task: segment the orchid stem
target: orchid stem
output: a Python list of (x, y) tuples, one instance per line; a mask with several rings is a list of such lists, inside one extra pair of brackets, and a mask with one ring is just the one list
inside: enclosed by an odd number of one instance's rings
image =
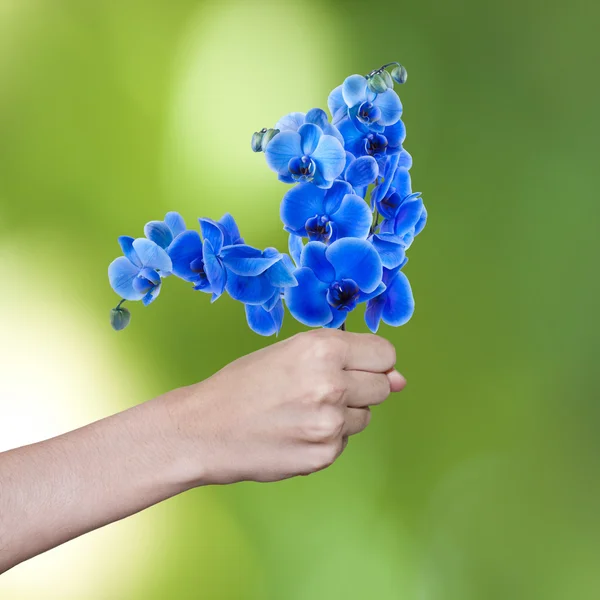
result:
[(344, 323), (346, 322), (342, 323), (338, 329), (342, 331), (346, 331), (346, 323)]
[(116, 307), (117, 310), (120, 309), (121, 305), (126, 301), (125, 299), (121, 299), (121, 300), (117, 306)]

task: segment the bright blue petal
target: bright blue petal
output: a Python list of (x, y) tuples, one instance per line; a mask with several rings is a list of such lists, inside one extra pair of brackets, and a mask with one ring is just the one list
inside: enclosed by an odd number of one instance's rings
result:
[(401, 204), (395, 220), (394, 229), (394, 233), (399, 236), (401, 236), (413, 229), (420, 219), (423, 209), (423, 201), (419, 198), (415, 198), (414, 200), (406, 201)]
[(320, 189), (310, 183), (300, 183), (292, 188), (284, 195), (280, 209), (280, 216), (284, 225), (295, 231), (302, 232), (302, 235), (307, 235), (304, 228), (307, 220), (312, 217), (325, 214), (324, 204), (325, 190)]
[(398, 155), (398, 167), (403, 167), (409, 170), (412, 166), (412, 158), (410, 154), (405, 150), (403, 149)]
[(300, 112), (295, 112), (287, 115), (283, 117), (276, 123), (275, 128), (280, 130), (280, 132), (288, 131), (292, 131), (296, 132), (305, 122), (305, 114)]
[(375, 290), (369, 293), (360, 292), (358, 298), (357, 303), (360, 303), (368, 301), (382, 294), (386, 289), (386, 284), (382, 281)]
[(307, 244), (302, 252), (300, 264), (304, 267), (311, 269), (317, 278), (323, 282), (328, 284), (334, 281), (336, 273), (334, 268), (327, 258), (326, 254), (327, 250), (327, 246), (321, 242), (314, 241)]
[(385, 299), (380, 296), (369, 301), (365, 313), (365, 321), (369, 329), (374, 333), (378, 331), (385, 303)]
[(146, 224), (144, 228), (144, 233), (146, 238), (157, 244), (159, 246), (164, 249), (168, 248), (168, 247), (173, 240), (173, 235), (168, 225), (163, 221), (151, 221)]
[(342, 172), (344, 168), (346, 155), (343, 146), (334, 136), (323, 135), (320, 139), (317, 147), (312, 156), (318, 170), (325, 180), (331, 181), (337, 178)]
[(402, 143), (405, 141), (406, 135), (406, 129), (404, 123), (400, 120), (392, 126), (386, 128), (384, 132), (385, 137), (388, 141), (388, 147), (387, 151), (389, 154), (392, 149), (396, 149), (398, 153), (400, 152)]
[(366, 100), (367, 82), (366, 77), (359, 75), (352, 75), (347, 78), (342, 85), (342, 95), (345, 102), (348, 107), (353, 107), (360, 104)]
[(224, 247), (221, 251), (221, 256), (223, 263), (228, 270), (238, 275), (254, 277), (263, 273), (270, 267), (281, 259), (282, 255), (278, 253), (269, 256), (265, 256), (263, 252), (250, 246), (242, 244)]
[(321, 128), (314, 124), (310, 123), (303, 124), (298, 131), (301, 138), (301, 147), (303, 155), (311, 155), (317, 147), (322, 135), (322, 131)]
[(405, 247), (400, 237), (393, 234), (375, 234), (372, 239), (372, 243), (379, 255), (383, 266), (387, 269), (393, 269), (401, 265), (405, 258)]
[(114, 291), (121, 297), (127, 300), (136, 301), (141, 299), (144, 294), (137, 292), (133, 287), (133, 281), (138, 275), (140, 269), (132, 263), (128, 258), (121, 256), (113, 261), (108, 268), (108, 275), (110, 284)]
[(271, 311), (267, 311), (264, 307), (260, 306), (248, 305), (245, 306), (246, 316), (248, 324), (252, 330), (261, 335), (268, 336), (278, 333), (281, 327), (284, 315), (283, 306), (280, 298)]
[(366, 154), (365, 145), (365, 134), (357, 129), (350, 119), (344, 119), (339, 123), (338, 128), (344, 139), (344, 145), (346, 150), (357, 156), (363, 156)]
[(297, 281), (293, 275), (293, 269), (290, 268), (283, 259), (272, 265), (265, 273), (266, 276), (270, 282), (274, 287), (283, 288), (297, 285)]
[(208, 240), (211, 244), (216, 254), (219, 254), (224, 244), (224, 232), (222, 226), (214, 220), (207, 218), (200, 218), (199, 221), (203, 239), (204, 241)]
[(340, 85), (331, 92), (328, 98), (328, 107), (331, 114), (333, 123), (337, 123), (347, 115), (347, 106), (344, 100), (342, 92), (342, 85)]
[(311, 124), (318, 126), (322, 130), (324, 130), (328, 123), (328, 119), (325, 111), (319, 108), (313, 108), (306, 113), (305, 122)]
[(129, 260), (133, 264), (139, 268), (141, 268), (142, 264), (135, 251), (133, 248), (133, 244), (134, 238), (129, 236), (120, 236), (118, 239), (119, 244), (124, 254)]
[(396, 275), (389, 284), (385, 294), (385, 304), (383, 308), (382, 317), (384, 322), (392, 326), (400, 326), (406, 323), (412, 317), (414, 310), (414, 299), (408, 278), (399, 270)]
[(227, 213), (221, 217), (218, 222), (221, 226), (224, 232), (224, 245), (244, 244), (244, 241), (240, 234), (239, 229), (232, 215)]
[(379, 170), (376, 160), (370, 156), (364, 156), (355, 160), (348, 168), (345, 175), (346, 180), (352, 187), (357, 188), (369, 185), (374, 182), (378, 174)]
[(172, 211), (166, 214), (165, 218), (165, 222), (170, 229), (172, 233), (173, 238), (175, 238), (186, 230), (186, 226), (184, 220), (179, 213)]
[(298, 286), (285, 289), (285, 300), (290, 312), (295, 319), (306, 325), (315, 327), (324, 325), (331, 321), (332, 317), (332, 313), (326, 298), (326, 294), (328, 285), (317, 278), (311, 269), (304, 267), (297, 270), (294, 274), (298, 282)]
[(336, 239), (348, 237), (352, 237), (366, 239), (369, 233), (372, 222), (373, 216), (368, 204), (361, 198), (353, 194), (348, 194), (344, 198), (340, 205), (339, 209), (330, 216), (336, 226)]
[(332, 316), (332, 320), (328, 323), (323, 326), (331, 329), (336, 329), (340, 327), (345, 321), (350, 311), (346, 310), (331, 308)]
[(415, 229), (414, 233), (415, 237), (417, 235), (422, 231), (426, 224), (427, 220), (427, 211), (424, 205), (423, 206), (422, 211), (420, 216), (419, 219), (415, 225)]
[(170, 274), (172, 270), (172, 262), (166, 251), (155, 243), (145, 238), (138, 238), (133, 241), (132, 245), (143, 266), (148, 267), (155, 270), (160, 271), (162, 276)]
[(266, 301), (262, 306), (266, 311), (270, 312), (280, 300), (282, 295), (283, 290), (275, 289), (271, 298)]
[(336, 280), (351, 279), (357, 284), (361, 291), (368, 293), (374, 290), (382, 280), (382, 265), (378, 253), (369, 241), (352, 238), (343, 238), (330, 245), (326, 251), (326, 257), (335, 270)]
[(273, 138), (268, 145), (265, 151), (265, 155), (268, 166), (277, 173), (283, 176), (289, 173), (288, 166), (289, 162), (292, 158), (302, 156), (301, 143), (301, 138), (299, 133), (295, 131), (282, 131)]
[(342, 180), (335, 180), (330, 189), (325, 192), (324, 206), (323, 207), (324, 212), (320, 214), (333, 215), (340, 207), (345, 196), (352, 193), (352, 188), (350, 184)]
[(203, 254), (204, 270), (211, 287), (213, 294), (213, 301), (220, 297), (224, 291), (227, 277), (225, 269), (221, 261), (217, 256), (209, 240), (205, 240), (203, 244)]
[(394, 178), (393, 185), (399, 195), (403, 199), (410, 195), (412, 192), (410, 174), (408, 170), (403, 167), (399, 167), (396, 171)]
[(153, 302), (158, 296), (162, 287), (162, 283), (160, 283), (154, 287), (143, 297), (142, 301), (145, 307)]
[(161, 278), (159, 274), (154, 270), (147, 267), (143, 267), (139, 272), (139, 276), (144, 278), (150, 282), (154, 285), (160, 284)]
[(188, 230), (179, 235), (173, 242), (169, 248), (168, 253), (171, 259), (173, 273), (177, 276), (188, 281), (194, 281), (197, 277), (197, 273), (191, 270), (190, 265), (195, 259), (202, 259), (203, 255), (202, 248), (202, 242), (199, 233), (193, 230)]
[(389, 89), (378, 95), (373, 103), (376, 106), (381, 110), (381, 116), (378, 122), (386, 126), (395, 124), (400, 118), (402, 114), (402, 105), (398, 95), (393, 89)]
[(300, 259), (302, 251), (304, 247), (302, 237), (294, 234), (290, 234), (288, 242), (288, 246), (289, 252), (293, 260), (297, 267), (301, 266), (300, 265)]
[(260, 305), (265, 303), (272, 297), (274, 290), (268, 279), (264, 274), (254, 277), (242, 276), (229, 271), (227, 275), (226, 290), (233, 299), (240, 301), (246, 304)]
[(383, 180), (373, 189), (371, 196), (371, 206), (373, 207), (386, 196), (389, 189), (393, 181), (394, 174), (398, 165), (399, 155), (394, 155), (390, 156), (387, 156), (382, 170), (380, 168), (380, 173)]

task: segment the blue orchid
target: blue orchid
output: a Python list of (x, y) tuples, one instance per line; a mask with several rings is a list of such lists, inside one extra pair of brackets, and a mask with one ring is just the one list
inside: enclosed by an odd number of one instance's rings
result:
[(299, 184), (288, 191), (281, 202), (280, 215), (286, 231), (302, 237), (307, 237), (312, 241), (332, 242), (340, 238), (353, 237), (366, 239), (372, 223), (372, 215), (368, 205), (362, 198), (353, 193), (353, 187), (346, 181), (336, 180), (330, 189), (320, 189), (308, 183)]
[(405, 260), (403, 264), (393, 269), (383, 269), (383, 282), (386, 287), (383, 292), (367, 302), (367, 308), (365, 312), (365, 322), (373, 334), (377, 332), (381, 320), (392, 326), (402, 326), (412, 317), (414, 310), (414, 300), (409, 281), (405, 274), (400, 269), (405, 265)]
[(336, 127), (329, 122), (327, 115), (324, 110), (317, 108), (313, 108), (306, 113), (298, 112), (291, 113), (281, 118), (274, 127), (281, 132), (286, 131), (298, 131), (303, 124), (310, 123), (319, 127), (325, 135), (329, 135), (334, 137), (343, 144), (344, 142), (343, 138)]
[(350, 311), (354, 309), (357, 303), (367, 300), (383, 291), (382, 276), (382, 265), (378, 254), (369, 242), (354, 238), (343, 238), (328, 246), (320, 242), (309, 242), (302, 251), (299, 267), (294, 273), (299, 285), (285, 289), (285, 301), (292, 315), (303, 324), (311, 326), (341, 327)]
[(154, 242), (145, 238), (134, 239), (128, 236), (121, 236), (118, 241), (125, 255), (116, 259), (109, 265), (108, 274), (110, 284), (114, 291), (126, 300), (135, 301), (142, 300), (144, 305), (148, 305), (159, 295), (163, 278), (171, 274), (172, 262), (166, 251)]
[(322, 188), (329, 188), (345, 167), (345, 152), (341, 141), (336, 136), (324, 134), (322, 128), (313, 123), (304, 123), (296, 131), (289, 129), (281, 132), (274, 136), (265, 149), (265, 154), (268, 166), (278, 174), (278, 178), (285, 183), (304, 182), (311, 182)]
[(334, 124), (338, 125), (343, 119), (348, 118), (359, 130), (381, 132), (385, 127), (393, 125), (398, 122), (402, 114), (402, 104), (397, 94), (391, 88), (380, 94), (373, 93), (368, 87), (366, 77), (359, 75), (352, 75), (345, 80), (343, 84), (332, 91), (328, 99), (328, 106), (332, 115)]
[(372, 156), (380, 163), (388, 156), (401, 153), (403, 149), (402, 145), (406, 137), (406, 130), (403, 122), (399, 120), (393, 125), (383, 128), (380, 132), (364, 131), (356, 127), (351, 119), (344, 119), (338, 126), (340, 132), (344, 138), (346, 150), (358, 157), (367, 155)]
[(370, 156), (364, 156), (357, 158), (351, 153), (346, 151), (346, 164), (344, 170), (339, 178), (349, 183), (352, 187), (354, 193), (364, 199), (368, 186), (377, 179), (379, 172), (379, 166), (376, 160)]
[(144, 233), (146, 238), (154, 242), (166, 251), (175, 238), (186, 230), (185, 222), (179, 213), (173, 211), (167, 213), (163, 221), (151, 221), (146, 224), (144, 228)]

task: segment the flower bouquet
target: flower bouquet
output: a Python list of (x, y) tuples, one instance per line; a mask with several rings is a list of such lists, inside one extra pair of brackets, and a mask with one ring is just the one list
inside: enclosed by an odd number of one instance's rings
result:
[(310, 327), (345, 328), (346, 317), (358, 304), (366, 303), (365, 324), (375, 333), (381, 321), (396, 327), (409, 321), (415, 308), (409, 281), (401, 270), (407, 262), (406, 251), (426, 224), (427, 213), (419, 193), (412, 193), (409, 171), (413, 159), (403, 147), (406, 133), (402, 118), (402, 105), (393, 85), (406, 83), (407, 72), (400, 63), (390, 63), (366, 75), (352, 75), (330, 93), (328, 100), (331, 121), (321, 108), (289, 114), (278, 121), (274, 128), (260, 130), (252, 135), (251, 150), (264, 153), (266, 162), (282, 182), (293, 185), (282, 198), (279, 215), (289, 236), (289, 255), (272, 248), (258, 249), (245, 243), (231, 214), (226, 214), (217, 221), (207, 218), (199, 219), (200, 230), (188, 229), (179, 213), (169, 212), (163, 221), (148, 221), (142, 238), (119, 237), (122, 254), (108, 268), (109, 283), (122, 300), (111, 312), (111, 325), (118, 331), (128, 326), (132, 315), (122, 303), (141, 300), (147, 306), (159, 296), (163, 279), (172, 274), (192, 284), (194, 290), (209, 293), (215, 302), (224, 292), (244, 304), (248, 325), (258, 334), (267, 336), (279, 333), (284, 317), (284, 304), (295, 319)]

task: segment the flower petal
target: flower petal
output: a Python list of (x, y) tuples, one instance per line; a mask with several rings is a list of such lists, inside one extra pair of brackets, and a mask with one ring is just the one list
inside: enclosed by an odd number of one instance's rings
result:
[(356, 195), (352, 194), (347, 194), (341, 203), (339, 208), (331, 217), (336, 226), (336, 239), (350, 237), (367, 239), (372, 224), (373, 216), (368, 204), (363, 199)]
[(290, 312), (295, 319), (306, 325), (314, 327), (324, 325), (332, 320), (332, 313), (326, 298), (326, 292), (328, 285), (317, 278), (312, 270), (306, 267), (295, 270), (294, 274), (298, 282), (298, 286), (285, 289), (285, 300)]
[(319, 108), (313, 108), (306, 113), (305, 122), (316, 125), (322, 130), (324, 130), (328, 123), (328, 119), (325, 111)]
[(225, 237), (223, 229), (221, 225), (212, 219), (206, 218), (200, 218), (199, 221), (203, 239), (204, 241), (208, 240), (211, 244), (216, 254), (219, 254), (225, 242)]
[(167, 248), (173, 240), (173, 234), (165, 221), (149, 221), (144, 228), (144, 233), (147, 239), (151, 240), (163, 249)]
[(406, 138), (406, 129), (404, 124), (400, 119), (393, 125), (385, 128), (384, 134), (388, 142), (388, 146), (387, 151), (389, 154), (392, 149), (396, 149), (399, 154), (401, 146)]
[(174, 211), (170, 211), (165, 216), (165, 222), (170, 229), (172, 233), (173, 238), (177, 237), (179, 234), (183, 233), (186, 229), (185, 221), (180, 214)]
[(226, 246), (221, 251), (221, 257), (227, 270), (238, 275), (253, 277), (257, 276), (263, 273), (270, 267), (281, 259), (282, 255), (278, 253), (266, 257), (263, 252), (250, 246), (239, 244), (240, 245)]
[(367, 82), (366, 78), (364, 76), (355, 74), (347, 78), (342, 85), (342, 95), (345, 102), (348, 107), (353, 107), (360, 104), (366, 100)]
[(275, 289), (270, 299), (265, 302), (262, 306), (266, 311), (270, 312), (275, 306), (282, 296), (283, 291), (279, 289)]
[(326, 249), (326, 257), (335, 269), (336, 280), (345, 279), (352, 279), (357, 284), (361, 291), (368, 293), (374, 290), (382, 280), (382, 265), (378, 253), (368, 241), (354, 238), (344, 238), (334, 242)]
[(408, 278), (399, 270), (396, 275), (389, 284), (385, 294), (385, 304), (383, 308), (382, 317), (385, 323), (392, 326), (400, 326), (409, 321), (414, 312), (414, 299)]
[(317, 147), (322, 134), (321, 128), (314, 124), (310, 123), (303, 124), (298, 131), (301, 138), (301, 147), (303, 155), (311, 155)]
[(386, 126), (395, 124), (400, 118), (402, 114), (402, 105), (398, 94), (392, 89), (385, 90), (385, 92), (378, 94), (373, 103), (381, 110), (381, 116), (378, 122)]
[(423, 206), (422, 211), (420, 216), (419, 219), (415, 225), (415, 229), (414, 233), (415, 237), (417, 235), (422, 231), (426, 224), (427, 220), (427, 211), (424, 205)]
[(360, 292), (357, 302), (358, 303), (366, 302), (382, 294), (387, 288), (386, 284), (382, 281), (375, 290), (369, 293)]
[(284, 225), (295, 231), (301, 232), (304, 237), (306, 235), (305, 226), (307, 220), (312, 217), (325, 214), (324, 204), (325, 190), (320, 189), (310, 183), (300, 183), (289, 190), (283, 197), (280, 208), (280, 216)]
[(224, 291), (227, 277), (225, 268), (218, 257), (216, 255), (213, 247), (210, 241), (206, 239), (203, 244), (203, 254), (204, 270), (211, 287), (213, 294), (212, 302), (213, 302), (221, 296)]
[(108, 275), (110, 284), (114, 291), (121, 297), (127, 300), (136, 301), (141, 299), (144, 294), (137, 292), (133, 287), (133, 281), (137, 276), (140, 269), (127, 258), (122, 256), (114, 260), (108, 267)]
[(404, 167), (409, 170), (412, 166), (412, 157), (407, 151), (403, 149), (398, 155), (398, 166)]
[(173, 242), (169, 248), (168, 253), (171, 259), (173, 273), (177, 276), (188, 281), (192, 281), (197, 278), (197, 274), (190, 269), (190, 265), (194, 260), (203, 258), (202, 243), (199, 233), (193, 230), (188, 230), (179, 235)]
[(288, 244), (288, 249), (291, 256), (293, 260), (297, 267), (301, 266), (300, 265), (300, 259), (304, 244), (301, 236), (292, 233), (289, 237)]
[(240, 234), (239, 229), (232, 215), (228, 213), (225, 213), (218, 222), (222, 227), (224, 234), (224, 245), (244, 244), (244, 241)]
[(372, 243), (379, 255), (383, 266), (387, 269), (393, 269), (401, 265), (405, 258), (405, 247), (400, 237), (393, 234), (383, 234), (375, 234), (372, 239)]
[(290, 268), (283, 259), (272, 265), (265, 273), (266, 276), (270, 282), (274, 287), (283, 288), (297, 285), (297, 281), (293, 275), (293, 269)]
[(403, 202), (400, 206), (394, 225), (394, 233), (399, 236), (401, 236), (409, 232), (416, 225), (420, 218), (423, 210), (423, 201), (419, 198), (415, 198), (415, 199)]
[(367, 307), (365, 313), (365, 321), (369, 329), (374, 333), (378, 331), (385, 303), (385, 299), (380, 296), (372, 299), (367, 303)]
[(160, 292), (162, 286), (162, 282), (150, 289), (148, 292), (142, 299), (144, 306), (147, 306), (153, 302), (158, 296)]
[(369, 185), (374, 182), (379, 172), (378, 164), (374, 158), (370, 156), (364, 156), (357, 159), (352, 163), (349, 166), (346, 172), (346, 180), (352, 187), (357, 188)]
[(283, 117), (276, 123), (275, 128), (280, 130), (280, 132), (288, 131), (292, 131), (296, 132), (305, 122), (305, 114), (300, 112), (293, 112)]
[(328, 323), (323, 326), (331, 329), (336, 329), (340, 327), (345, 321), (348, 315), (351, 311), (340, 309), (331, 308), (332, 316), (332, 320)]
[(271, 312), (261, 306), (253, 305), (245, 305), (246, 318), (249, 326), (252, 330), (260, 335), (269, 336), (278, 333), (282, 325), (284, 310), (280, 299)]
[(118, 239), (119, 244), (124, 254), (129, 260), (133, 264), (139, 268), (141, 268), (142, 264), (133, 247), (134, 238), (129, 236), (120, 236)]
[(277, 173), (283, 176), (289, 174), (288, 166), (289, 162), (292, 158), (302, 156), (301, 143), (301, 138), (299, 133), (295, 131), (282, 131), (273, 138), (268, 145), (265, 151), (265, 155), (268, 166)]
[(410, 174), (408, 170), (404, 167), (398, 167), (393, 181), (393, 185), (400, 196), (403, 199), (410, 195), (412, 193), (411, 184)]
[(312, 154), (312, 158), (316, 165), (318, 170), (325, 180), (331, 181), (337, 178), (343, 172), (346, 157), (344, 148), (340, 142), (334, 137), (327, 135), (322, 135), (315, 150)]
[(336, 273), (334, 268), (327, 258), (326, 254), (327, 246), (321, 242), (314, 241), (307, 244), (303, 249), (300, 262), (301, 266), (311, 269), (317, 278), (323, 282), (328, 284), (334, 281)]
[(233, 299), (240, 301), (246, 304), (260, 305), (265, 303), (272, 297), (274, 290), (268, 279), (264, 274), (254, 277), (240, 275), (228, 270), (226, 285), (226, 290)]
[(347, 106), (344, 99), (342, 91), (342, 85), (340, 85), (329, 94), (328, 101), (328, 107), (331, 114), (333, 123), (338, 123), (343, 118), (347, 116)]
[(357, 129), (350, 119), (344, 119), (338, 124), (338, 128), (343, 137), (345, 149), (358, 157), (366, 155), (365, 144), (365, 134)]
[(160, 271), (162, 276), (170, 274), (172, 270), (172, 262), (165, 250), (150, 240), (143, 238), (137, 238), (132, 243), (134, 249), (144, 267), (148, 267), (155, 270)]

